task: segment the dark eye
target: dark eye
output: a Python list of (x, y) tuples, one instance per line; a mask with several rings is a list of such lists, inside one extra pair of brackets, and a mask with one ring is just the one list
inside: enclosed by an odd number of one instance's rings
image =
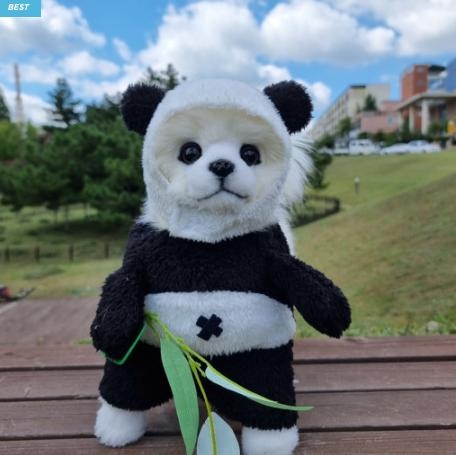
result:
[(201, 156), (202, 152), (200, 145), (194, 142), (189, 142), (182, 145), (179, 155), (178, 159), (186, 164), (191, 164), (198, 160)]
[(240, 154), (241, 158), (245, 161), (248, 166), (257, 165), (261, 163), (261, 160), (260, 153), (257, 147), (253, 145), (247, 144), (243, 144), (240, 150)]

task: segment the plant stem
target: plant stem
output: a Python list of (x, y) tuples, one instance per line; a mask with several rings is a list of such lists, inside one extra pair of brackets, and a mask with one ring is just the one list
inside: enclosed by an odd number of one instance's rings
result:
[(198, 372), (197, 368), (193, 359), (189, 354), (185, 353), (187, 357), (189, 364), (202, 395), (205, 404), (208, 417), (210, 430), (211, 434), (211, 438), (213, 450), (213, 455), (217, 455), (217, 447), (216, 438), (211, 406), (209, 402)]

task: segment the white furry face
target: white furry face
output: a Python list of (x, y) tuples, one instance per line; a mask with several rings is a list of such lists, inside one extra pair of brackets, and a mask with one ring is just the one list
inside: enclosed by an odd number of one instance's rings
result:
[(178, 203), (195, 209), (219, 213), (238, 213), (267, 193), (283, 173), (286, 159), (282, 143), (268, 123), (262, 119), (237, 110), (214, 108), (194, 108), (174, 115), (160, 128), (160, 132), (154, 139), (156, 167), (168, 183), (166, 190)]

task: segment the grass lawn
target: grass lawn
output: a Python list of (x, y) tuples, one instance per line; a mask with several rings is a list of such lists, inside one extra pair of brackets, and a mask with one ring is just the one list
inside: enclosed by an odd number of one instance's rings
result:
[[(69, 222), (66, 227), (60, 214), (56, 224), (54, 217), (54, 213), (43, 208), (26, 208), (19, 213), (13, 213), (0, 204), (0, 283), (7, 284), (14, 292), (23, 287), (36, 287), (32, 296), (38, 298), (72, 296), (98, 296), (105, 276), (120, 266), (121, 255), (128, 231), (128, 226), (122, 226), (109, 230), (97, 223), (94, 211), (84, 214), (82, 207), (76, 206), (72, 207), (69, 214)], [(34, 261), (34, 248), (40, 245), (41, 257), (39, 264)], [(69, 262), (68, 249), (71, 244), (74, 248), (74, 262)], [(109, 243), (110, 259), (104, 259), (106, 243)], [(5, 262), (5, 250), (8, 246), (11, 258), (10, 262)]]
[[(441, 333), (456, 333), (456, 150), (433, 154), (390, 156), (337, 157), (327, 171), (328, 188), (320, 193), (339, 197), (343, 201), (341, 213), (295, 230), (298, 254), (302, 259), (318, 268), (330, 277), (345, 291), (353, 307), (353, 322), (349, 335), (425, 334), (425, 324), (431, 320), (438, 321)], [(0, 255), (0, 282), (8, 284), (14, 291), (21, 287), (36, 286), (33, 297), (98, 296), (104, 277), (120, 265), (120, 253), (126, 238), (127, 226), (121, 226), (114, 231), (107, 231), (93, 222), (94, 214), (90, 212), (88, 223), (81, 207), (73, 207), (70, 213), (69, 229), (65, 230), (63, 223), (54, 224), (54, 214), (43, 209), (27, 209), (16, 215), (0, 205), (0, 253), (7, 245), (24, 252), (7, 264)], [(42, 245), (44, 256), (39, 264), (32, 261), (33, 246)], [(299, 335), (316, 335), (298, 316)], [(102, 259), (103, 244), (110, 241), (112, 258)], [(75, 262), (68, 262), (67, 249), (69, 244), (75, 244)], [(352, 181), (357, 175), (361, 180), (360, 194), (355, 194)]]
[[(298, 254), (303, 259), (326, 273), (345, 291), (353, 307), (353, 323), (349, 333), (359, 335), (424, 334), (427, 321), (434, 320), (440, 324), (439, 332), (456, 334), (456, 151), (450, 151), (432, 155), (417, 155), (357, 157), (337, 157), (328, 172), (329, 187), (324, 192), (342, 198), (343, 212), (295, 230)], [(361, 194), (354, 194), (353, 178), (358, 175), (361, 180)], [(300, 320), (299, 327), (301, 334), (311, 334), (312, 330)]]

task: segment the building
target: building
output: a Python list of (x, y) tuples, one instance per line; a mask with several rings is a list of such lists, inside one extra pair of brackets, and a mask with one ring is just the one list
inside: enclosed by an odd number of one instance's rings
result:
[(401, 80), (401, 100), (403, 101), (416, 95), (427, 91), (433, 87), (437, 87), (442, 79), (441, 75), (445, 70), (444, 66), (432, 64), (416, 64), (407, 68), (402, 75)]
[(402, 118), (400, 114), (397, 110), (397, 106), (401, 103), (397, 101), (386, 100), (380, 105), (378, 111), (368, 111), (359, 113), (357, 117), (357, 125), (359, 132), (363, 132), (373, 134), (381, 131), (385, 133), (390, 133), (399, 129), (402, 124)]
[(440, 65), (414, 65), (406, 70), (403, 74), (401, 80), (401, 102), (397, 107), (403, 122), (408, 122), (410, 131), (420, 132), (423, 134), (427, 134), (431, 125), (436, 124), (442, 125), (447, 122), (452, 122), (456, 121), (456, 58), (450, 62), (446, 68)]
[(317, 139), (326, 134), (336, 135), (338, 124), (343, 118), (348, 117), (355, 123), (360, 112), (364, 105), (366, 97), (369, 94), (376, 98), (377, 106), (381, 105), (390, 98), (390, 86), (387, 84), (360, 84), (349, 86), (335, 101), (316, 122), (312, 127), (310, 134), (313, 139)]

